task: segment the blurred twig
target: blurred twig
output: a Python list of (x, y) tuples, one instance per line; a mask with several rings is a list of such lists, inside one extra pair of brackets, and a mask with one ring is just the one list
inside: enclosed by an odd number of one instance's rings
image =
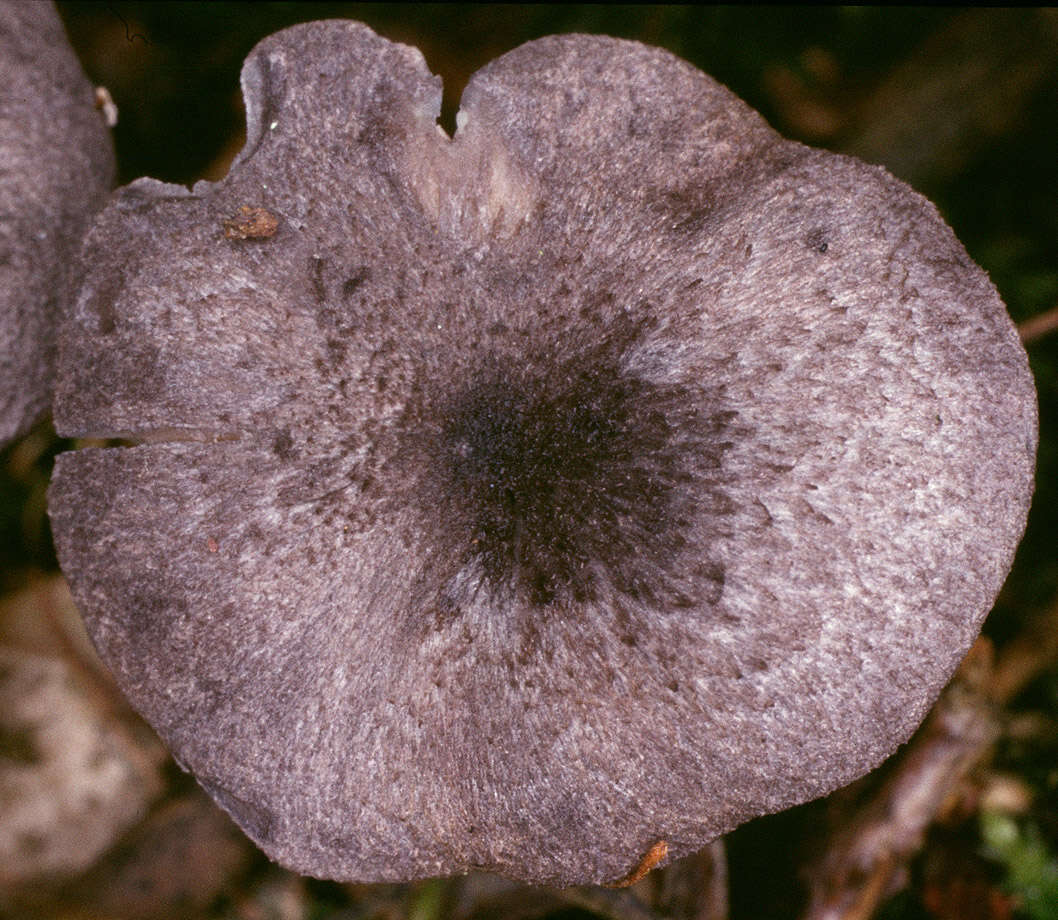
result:
[(1047, 668), (1058, 662), (1058, 603), (1054, 603), (1015, 639), (1005, 645), (994, 659), (990, 641), (979, 639), (938, 702), (924, 726), (907, 747), (889, 778), (868, 801), (847, 817), (840, 830), (827, 841), (825, 852), (807, 870), (811, 901), (804, 920), (868, 920), (922, 843), (925, 833), (973, 767), (986, 757), (1000, 730), (999, 710)]
[(998, 736), (998, 721), (990, 694), (994, 663), (990, 641), (980, 638), (949, 684), (921, 730), (907, 746), (893, 772), (873, 797), (848, 817), (841, 828), (828, 840), (826, 850), (807, 872), (811, 900), (804, 920), (866, 920), (871, 917), (907, 860), (920, 848), (925, 832), (957, 786)]
[(956, 173), (983, 143), (1000, 134), (1021, 115), (1032, 93), (1055, 73), (1056, 20), (1048, 12), (1035, 10), (977, 9), (958, 14), (947, 26), (925, 40), (906, 61), (886, 76), (854, 114), (852, 132), (843, 142), (843, 150), (870, 162), (883, 163), (900, 178), (917, 185)]
[(652, 874), (645, 882), (654, 884), (655, 892), (651, 902), (662, 915), (677, 920), (728, 920), (728, 868), (724, 841), (722, 837), (713, 842), (700, 852), (675, 862), (661, 871)]
[(595, 887), (577, 887), (563, 890), (559, 893), (562, 899), (571, 904), (591, 911), (605, 920), (660, 920), (660, 915), (651, 910), (629, 890), (617, 890)]
[(1018, 325), (1018, 333), (1023, 344), (1027, 344), (1043, 337), (1048, 334), (1058, 330), (1058, 305), (1042, 313), (1036, 315)]
[(1045, 670), (1058, 664), (1058, 599), (1027, 623), (1018, 636), (1004, 645), (998, 654), (993, 676), (991, 692), (992, 699), (999, 704), (1008, 704), (1034, 679)]

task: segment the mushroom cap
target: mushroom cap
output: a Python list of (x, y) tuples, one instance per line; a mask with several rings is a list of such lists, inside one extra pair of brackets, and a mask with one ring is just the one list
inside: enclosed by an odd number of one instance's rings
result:
[(109, 131), (94, 101), (94, 92), (66, 39), (62, 24), (52, 3), (0, 0), (0, 147), (0, 441), (2, 445), (30, 427), (49, 405), (54, 364), (55, 327), (72, 280), (67, 272), (92, 215), (102, 207), (114, 179), (114, 160)]
[(398, 880), (484, 868), (524, 880), (562, 885), (620, 879), (661, 839), (676, 859), (750, 818), (825, 794), (876, 766), (911, 734), (973, 640), (1009, 569), (1031, 499), (1037, 420), (1028, 362), (999, 296), (928, 202), (879, 168), (784, 140), (720, 84), (663, 50), (595, 35), (553, 36), (521, 46), (478, 72), (466, 88), (453, 140), (436, 127), (442, 91), (417, 50), (385, 41), (357, 22), (329, 21), (292, 27), (260, 42), (243, 66), (248, 141), (225, 180), (190, 190), (141, 179), (121, 191), (92, 227), (86, 247), (87, 278), (61, 340), (55, 423), (62, 434), (133, 438), (135, 446), (79, 450), (58, 457), (49, 503), (60, 559), (102, 658), (178, 759), (272, 858), (305, 874), (347, 880)]

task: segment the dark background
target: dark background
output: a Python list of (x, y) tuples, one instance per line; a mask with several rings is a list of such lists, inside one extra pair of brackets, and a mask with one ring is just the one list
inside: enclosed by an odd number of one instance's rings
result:
[[(93, 83), (108, 87), (121, 114), (114, 135), (122, 185), (143, 174), (178, 183), (221, 178), (242, 142), (243, 118), (238, 76), (243, 58), (260, 38), (292, 23), (323, 18), (358, 18), (387, 38), (417, 46), (446, 86), (442, 122), (450, 131), (461, 90), (474, 70), (526, 40), (558, 32), (604, 32), (666, 47), (729, 86), (787, 136), (881, 164), (935, 201), (974, 259), (988, 271), (1017, 323), (1058, 308), (1058, 12), (1033, 10), (611, 6), (408, 5), (312, 3), (203, 3), (59, 2), (73, 46)], [(1002, 851), (989, 844), (988, 815), (972, 808), (930, 831), (923, 849), (875, 911), (846, 917), (1058, 917), (1058, 679), (1052, 665), (1029, 683), (1002, 715), (1007, 726), (1028, 715), (1041, 720), (1035, 733), (1005, 732), (981, 770), (1014, 779), (1027, 801), (1008, 815), (1019, 845)], [(455, 891), (444, 882), (413, 886), (341, 886), (287, 878), (252, 853), (214, 880), (187, 880), (198, 897), (165, 894), (93, 907), (94, 890), (73, 879), (55, 885), (59, 900), (36, 899), (41, 916), (65, 916), (72, 902), (85, 917), (440, 917), (459, 913)], [(1017, 563), (985, 631), (999, 650), (1041, 622), (1058, 623), (1058, 503), (1056, 497), (1058, 398), (1058, 331), (1026, 341), (1040, 397), (1041, 433), (1037, 496)], [(819, 844), (825, 805), (817, 803), (749, 824), (727, 838), (731, 918), (799, 917), (805, 897), (799, 867)], [(43, 507), (51, 459), (64, 446), (45, 423), (0, 455), (0, 571), (6, 596), (56, 567)], [(633, 916), (613, 907), (556, 905), (545, 908), (549, 917)], [(534, 914), (515, 893), (504, 916), (542, 916), (543, 893)], [(171, 770), (173, 795), (188, 793), (188, 780)], [(285, 891), (287, 914), (260, 892)]]

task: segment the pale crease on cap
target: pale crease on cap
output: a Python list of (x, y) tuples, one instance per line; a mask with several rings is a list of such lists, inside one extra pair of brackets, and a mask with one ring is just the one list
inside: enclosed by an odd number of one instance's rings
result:
[(101, 112), (96, 109), (94, 92), (72, 51), (52, 3), (0, 0), (0, 187), (0, 445), (25, 432), (49, 406), (54, 365), (55, 327), (72, 280), (68, 270), (92, 215), (103, 206), (114, 178), (114, 159), (109, 132)]
[(436, 127), (442, 89), (418, 53), (348, 21), (298, 25), (260, 42), (243, 67), (249, 139), (226, 179), (185, 189), (144, 179), (124, 188), (93, 227), (86, 250), (88, 277), (62, 336), (55, 421), (61, 434), (131, 437), (137, 446), (79, 450), (59, 457), (50, 498), (59, 556), (102, 657), (181, 762), (271, 857), (301, 872), (335, 879), (392, 880), (486, 869), (541, 883), (610, 882), (625, 875), (661, 840), (675, 859), (750, 818), (822, 795), (873, 768), (911, 734), (971, 643), (1009, 568), (1031, 498), (1036, 432), (1035, 394), (1025, 355), (996, 292), (928, 202), (879, 168), (784, 140), (718, 83), (665, 51), (600, 36), (557, 36), (525, 44), (477, 72), (464, 93), (454, 141)]

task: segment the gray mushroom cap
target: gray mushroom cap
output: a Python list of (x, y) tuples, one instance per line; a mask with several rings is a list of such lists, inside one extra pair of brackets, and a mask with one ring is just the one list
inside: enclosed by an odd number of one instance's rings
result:
[(67, 41), (61, 22), (51, 2), (0, 2), (0, 208), (0, 445), (26, 431), (49, 406), (54, 365), (55, 325), (72, 281), (68, 270), (90, 218), (103, 206), (114, 178), (114, 160), (108, 128), (95, 106), (94, 93)]
[(62, 335), (55, 421), (61, 434), (132, 438), (136, 446), (68, 452), (58, 460), (49, 502), (61, 563), (103, 658), (178, 759), (271, 857), (303, 873), (339, 879), (391, 880), (483, 869), (550, 884), (614, 881), (662, 839), (678, 858), (746, 820), (826, 793), (873, 768), (910, 735), (973, 640), (1008, 570), (1030, 505), (1036, 436), (1035, 394), (1025, 355), (996, 292), (928, 202), (881, 169), (784, 140), (721, 85), (665, 51), (585, 34), (535, 40), (494, 61), (470, 80), (451, 141), (436, 126), (442, 90), (418, 53), (348, 21), (294, 26), (259, 43), (243, 67), (248, 142), (225, 180), (187, 190), (143, 179), (122, 190), (93, 226), (86, 248), (87, 280)]

